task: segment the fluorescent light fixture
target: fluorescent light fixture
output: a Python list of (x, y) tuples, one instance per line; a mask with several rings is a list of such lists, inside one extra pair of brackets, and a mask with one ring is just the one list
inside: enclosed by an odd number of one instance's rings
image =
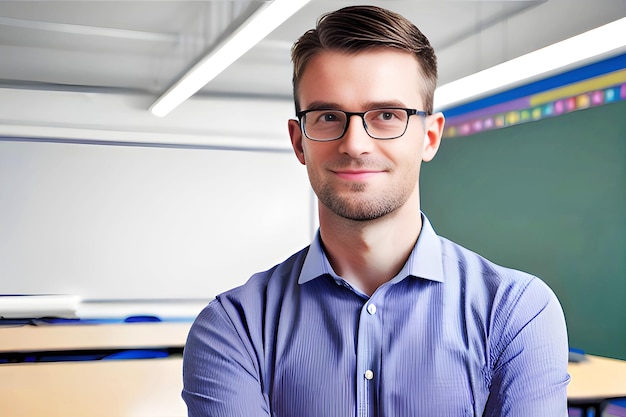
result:
[(228, 37), (195, 65), (179, 80), (151, 105), (150, 112), (159, 117), (163, 117), (202, 88), (225, 69), (311, 0), (274, 0), (261, 6), (253, 15)]
[(435, 91), (435, 109), (441, 109), (482, 97), (495, 93), (547, 75), (552, 72), (596, 59), (609, 54), (626, 50), (626, 17), (608, 24), (503, 63), (441, 86)]

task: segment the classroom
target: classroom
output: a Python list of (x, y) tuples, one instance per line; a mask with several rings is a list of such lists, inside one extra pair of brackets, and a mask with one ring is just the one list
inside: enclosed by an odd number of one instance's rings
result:
[[(626, 91), (626, 0), (494, 0), (380, 0), (376, 1), (286, 0), (127, 1), (58, 1), (0, 2), (0, 395), (0, 416), (54, 416), (182, 417), (188, 413), (182, 398), (182, 355), (192, 321), (216, 295), (245, 283), (253, 274), (271, 268), (310, 244), (319, 227), (317, 199), (291, 145), (286, 121), (295, 119), (290, 54), (292, 43), (323, 14), (339, 7), (366, 3), (387, 8), (408, 17), (429, 37), (437, 54), (439, 74), (434, 107), (447, 118), (437, 158), (423, 165), (420, 181), (422, 208), (438, 233), (496, 262), (538, 276), (555, 292), (565, 315), (570, 350), (568, 400), (570, 417), (626, 417)], [(219, 61), (221, 50), (234, 55)], [(239, 50), (227, 49), (240, 40)]]

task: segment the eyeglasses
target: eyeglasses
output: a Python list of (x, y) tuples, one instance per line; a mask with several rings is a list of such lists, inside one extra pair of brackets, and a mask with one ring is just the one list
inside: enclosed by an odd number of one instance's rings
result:
[(364, 129), (371, 138), (384, 140), (393, 139), (403, 136), (407, 129), (410, 116), (415, 115), (423, 117), (427, 116), (427, 112), (406, 108), (382, 108), (369, 110), (365, 112), (350, 112), (334, 109), (314, 109), (301, 111), (296, 114), (306, 138), (316, 141), (332, 141), (343, 137), (348, 128), (352, 116), (358, 116), (362, 119)]

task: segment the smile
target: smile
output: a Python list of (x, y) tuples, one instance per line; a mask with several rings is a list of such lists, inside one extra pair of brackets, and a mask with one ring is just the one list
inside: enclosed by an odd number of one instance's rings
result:
[(368, 179), (378, 174), (382, 174), (382, 171), (366, 170), (351, 170), (347, 171), (334, 171), (336, 175), (340, 178), (347, 180), (354, 181), (360, 181)]

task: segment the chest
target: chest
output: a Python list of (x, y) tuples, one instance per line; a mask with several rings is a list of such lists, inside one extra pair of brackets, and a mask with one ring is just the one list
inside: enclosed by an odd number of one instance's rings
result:
[[(426, 293), (428, 300), (415, 294), (409, 297), (389, 297), (340, 303), (304, 296), (288, 317), (282, 317), (278, 326), (277, 353), (268, 370), (273, 376), (270, 395), (274, 416), (345, 416), (368, 417), (407, 416), (472, 416), (484, 407), (488, 391), (485, 375), (484, 352), (458, 314), (447, 313), (443, 297)], [(440, 304), (432, 304), (438, 297)]]

